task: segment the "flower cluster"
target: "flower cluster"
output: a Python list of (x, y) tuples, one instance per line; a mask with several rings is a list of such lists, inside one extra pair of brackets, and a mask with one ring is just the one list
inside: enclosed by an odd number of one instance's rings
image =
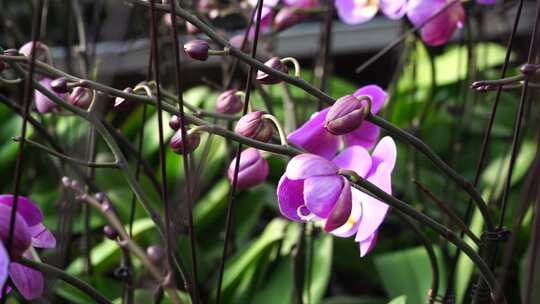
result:
[(53, 248), (57, 245), (54, 235), (42, 224), (43, 216), (39, 208), (28, 198), (21, 196), (18, 197), (17, 208), (9, 256), (6, 247), (10, 229), (12, 207), (14, 199), (13, 195), (0, 195), (0, 238), (2, 242), (0, 245), (0, 288), (3, 288), (8, 276), (14, 285), (25, 299), (30, 300), (40, 297), (43, 291), (44, 283), (42, 273), (19, 263), (16, 261), (22, 257), (29, 259), (33, 259), (33, 248)]
[[(465, 17), (465, 12), (461, 1), (457, 0), (336, 0), (336, 7), (338, 15), (343, 22), (350, 24), (357, 24), (366, 22), (370, 20), (376, 15), (379, 10), (388, 18), (396, 20), (401, 18), (406, 15), (413, 25), (421, 27), (421, 37), (428, 45), (437, 46), (444, 44), (452, 37), (456, 29), (461, 28)], [(496, 0), (476, 0), (476, 4), (487, 5), (495, 4)]]
[[(291, 160), (279, 182), (277, 193), (281, 213), (290, 220), (305, 222), (310, 221), (322, 226), (325, 231), (340, 237), (349, 237), (356, 234), (355, 240), (359, 243), (361, 257), (365, 255), (373, 248), (376, 241), (378, 229), (385, 217), (389, 207), (382, 202), (352, 187), (349, 181), (343, 175), (350, 171), (372, 183), (391, 195), (391, 174), (395, 164), (397, 153), (395, 143), (391, 137), (384, 137), (377, 143), (379, 131), (378, 127), (369, 122), (362, 120), (368, 111), (372, 114), (378, 113), (387, 99), (387, 93), (375, 84), (361, 88), (351, 95), (343, 96), (331, 107), (318, 112), (306, 123), (287, 137), (289, 141), (305, 149), (309, 153), (298, 155)], [(345, 146), (344, 150), (337, 154), (341, 144)], [(367, 151), (374, 146), (371, 154)]]

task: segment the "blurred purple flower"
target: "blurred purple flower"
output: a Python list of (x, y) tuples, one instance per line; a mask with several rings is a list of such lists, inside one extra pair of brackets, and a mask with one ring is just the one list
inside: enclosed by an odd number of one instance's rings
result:
[[(243, 190), (260, 184), (264, 182), (268, 176), (269, 170), (268, 162), (263, 158), (259, 150), (253, 148), (249, 148), (241, 152), (241, 154), (237, 184), (237, 188)], [(232, 182), (236, 161), (235, 157), (231, 162), (227, 171), (229, 180)]]
[(329, 232), (345, 224), (350, 216), (352, 206), (351, 187), (349, 181), (344, 177), (340, 175), (338, 166), (334, 163), (322, 157), (312, 154), (301, 154), (291, 159), (287, 166), (285, 173), (281, 178), (278, 185), (277, 193), (280, 211), (286, 217), (295, 221), (313, 221), (323, 223), (325, 231)]
[(319, 6), (318, 0), (286, 0), (284, 2), (285, 6), (277, 13), (274, 19), (274, 25), (276, 30), (280, 31), (285, 29), (307, 18), (310, 14), (305, 11)]
[[(445, 11), (424, 25), (421, 30), (421, 37), (426, 44), (433, 46), (443, 45), (449, 41), (457, 29), (462, 27), (465, 17), (465, 12), (460, 1), (455, 1), (455, 3), (446, 8), (445, 7), (451, 2), (448, 0), (410, 0), (407, 7), (407, 15), (410, 21), (416, 26), (420, 26), (439, 11), (445, 8)], [(477, 0), (481, 3), (486, 3), (491, 2), (484, 0)]]
[[(371, 122), (365, 121), (355, 130), (343, 136), (336, 136), (327, 131), (324, 126), (326, 117), (330, 109), (329, 107), (315, 114), (315, 115), (298, 129), (288, 135), (288, 140), (292, 143), (298, 145), (310, 153), (316, 154), (324, 157), (330, 160), (336, 153), (343, 139), (346, 146), (358, 145), (368, 149), (372, 148), (376, 142), (379, 135), (379, 128)], [(372, 101), (371, 113), (374, 114), (378, 113), (385, 103), (387, 99), (387, 94), (383, 89), (376, 85), (370, 85), (360, 88), (352, 95), (356, 97), (363, 95), (367, 95), (371, 97)]]
[[(40, 297), (43, 291), (43, 277), (40, 272), (16, 262), (21, 256), (29, 259), (33, 259), (31, 251), (32, 247), (43, 248), (52, 248), (56, 246), (56, 241), (54, 235), (42, 224), (43, 216), (40, 209), (29, 199), (19, 195), (15, 223), (15, 228), (11, 250), (11, 256), (8, 257), (4, 247), (0, 246), (0, 282), (2, 286), (6, 279), (5, 266), (9, 262), (8, 273), (13, 283), (25, 299), (30, 300)], [(4, 246), (8, 236), (13, 199), (13, 195), (0, 195), (0, 237)]]
[(350, 24), (357, 24), (366, 22), (372, 19), (380, 9), (384, 15), (391, 19), (401, 19), (405, 14), (408, 0), (336, 0), (335, 4), (339, 18), (344, 22)]
[[(60, 110), (59, 106), (39, 91), (35, 89), (35, 104), (38, 112), (42, 113), (46, 113)], [(44, 78), (38, 82), (53, 94), (64, 100), (65, 94), (60, 94), (55, 92), (52, 88), (51, 84), (53, 80), (50, 78)]]

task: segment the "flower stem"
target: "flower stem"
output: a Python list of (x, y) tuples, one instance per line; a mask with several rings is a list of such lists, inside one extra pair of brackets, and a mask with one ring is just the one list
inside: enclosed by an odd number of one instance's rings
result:
[(294, 66), (295, 71), (294, 75), (299, 78), (301, 75), (301, 68), (299, 62), (293, 57), (284, 57), (286, 58), (282, 58), (280, 61), (285, 64), (291, 62)]
[(263, 120), (264, 119), (267, 119), (273, 122), (273, 123), (278, 131), (280, 139), (281, 145), (285, 146), (289, 145), (288, 144), (285, 132), (284, 132), (278, 119), (274, 116), (270, 114), (266, 114), (262, 115)]

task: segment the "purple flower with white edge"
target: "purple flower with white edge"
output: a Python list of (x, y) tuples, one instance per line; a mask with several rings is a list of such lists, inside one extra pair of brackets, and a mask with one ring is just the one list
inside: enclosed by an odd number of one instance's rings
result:
[(322, 223), (325, 231), (330, 232), (344, 225), (350, 217), (352, 206), (351, 186), (347, 179), (339, 174), (339, 167), (334, 163), (318, 155), (305, 153), (295, 156), (288, 164), (285, 172), (278, 184), (277, 192), (279, 207), (282, 215), (294, 221), (305, 222), (310, 221)]
[[(325, 128), (325, 121), (331, 107), (329, 107), (313, 115), (314, 116), (298, 129), (289, 134), (288, 138), (289, 142), (298, 145), (308, 152), (322, 156), (328, 159), (334, 157), (343, 140), (346, 147), (356, 145), (369, 149), (375, 145), (379, 135), (379, 127), (368, 121), (363, 121), (359, 127), (344, 135), (337, 136), (329, 132)], [(376, 85), (370, 85), (360, 88), (352, 95), (357, 98), (364, 95), (371, 97), (371, 114), (377, 114), (386, 102), (387, 98), (387, 94), (383, 89)]]
[(405, 16), (407, 0), (336, 0), (335, 4), (339, 18), (344, 22), (350, 24), (357, 24), (364, 23), (371, 20), (377, 13), (380, 9), (389, 19), (399, 19)]
[[(392, 195), (391, 182), (391, 175), (395, 165), (397, 152), (395, 143), (391, 137), (387, 136), (380, 140), (370, 156), (365, 148), (358, 146), (353, 146), (346, 149), (332, 160), (340, 169), (352, 170), (361, 177), (365, 179), (387, 193)], [(351, 213), (345, 224), (331, 232), (334, 235), (341, 237), (349, 237), (356, 234), (355, 241), (359, 243), (360, 250), (360, 254), (363, 258), (376, 244), (378, 230), (385, 218), (390, 206), (354, 188), (352, 190), (352, 208)]]
[[(410, 21), (416, 26), (422, 26), (421, 33), (422, 40), (427, 44), (433, 46), (438, 46), (447, 43), (451, 38), (456, 30), (462, 27), (465, 17), (465, 12), (461, 2), (460, 1), (456, 1), (448, 7), (446, 6), (451, 2), (448, 0), (410, 0), (407, 7), (407, 15)], [(440, 11), (444, 8), (444, 12), (440, 13), (438, 16), (426, 23), (425, 22)]]
[[(38, 112), (43, 113), (47, 113), (60, 110), (60, 107), (50, 99), (39, 91), (35, 89), (35, 104)], [(52, 88), (52, 79), (46, 77), (39, 81), (39, 82), (44, 88), (48, 90), (53, 94), (64, 100), (65, 94), (56, 93)]]
[[(1, 271), (5, 268), (4, 264), (9, 262), (8, 273), (14, 285), (26, 300), (32, 300), (41, 296), (44, 284), (42, 273), (16, 262), (22, 256), (28, 259), (34, 259), (31, 251), (32, 247), (43, 248), (53, 248), (57, 245), (54, 235), (42, 224), (43, 216), (40, 209), (29, 199), (19, 195), (15, 222), (15, 230), (13, 234), (13, 241), (11, 249), (11, 256), (8, 258), (4, 250), (0, 250), (0, 283), (5, 280), (5, 275)], [(0, 236), (4, 247), (8, 237), (12, 206), (14, 198), (14, 195), (0, 195)]]
[[(249, 148), (241, 152), (237, 183), (237, 188), (242, 190), (247, 189), (260, 184), (264, 182), (268, 176), (269, 170), (268, 162), (264, 159), (259, 150), (253, 148)], [(229, 181), (233, 180), (236, 161), (235, 157), (230, 164), (227, 172)]]

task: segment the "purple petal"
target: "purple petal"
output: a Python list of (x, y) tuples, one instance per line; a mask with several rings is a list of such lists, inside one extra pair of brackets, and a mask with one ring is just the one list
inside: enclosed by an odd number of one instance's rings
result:
[(372, 148), (375, 144), (379, 135), (379, 127), (372, 123), (365, 120), (358, 129), (352, 132), (345, 135), (345, 139), (346, 147), (357, 145), (368, 149)]
[(476, 3), (483, 5), (491, 5), (496, 4), (497, 0), (476, 0)]
[(305, 179), (310, 177), (319, 176), (333, 175), (337, 174), (338, 168), (331, 162), (320, 156), (312, 154), (301, 154), (292, 158), (288, 164), (286, 170), (285, 175), (290, 179), (294, 180)]
[(361, 192), (355, 188), (351, 188), (352, 200), (352, 206), (351, 213), (346, 223), (340, 227), (330, 232), (334, 235), (340, 237), (349, 237), (355, 234), (357, 230), (362, 215), (362, 211), (361, 196), (360, 197)]
[(378, 10), (378, 1), (371, 1), (363, 0), (365, 1), (351, 0), (336, 0), (335, 5), (339, 18), (344, 22), (350, 24), (357, 24), (366, 22), (372, 19), (376, 14)]
[(396, 20), (401, 18), (405, 15), (406, 11), (407, 4), (407, 0), (380, 0), (380, 9), (384, 14), (386, 16), (390, 19)]
[(10, 262), (7, 252), (2, 243), (0, 243), (0, 288), (4, 288), (3, 287), (6, 281), (8, 273), (8, 266)]
[(393, 170), (395, 165), (397, 153), (396, 146), (394, 140), (390, 136), (386, 136), (381, 139), (374, 149), (371, 156), (373, 161), (372, 168), (373, 174), (376, 170), (381, 163), (385, 163), (391, 171)]
[[(362, 217), (360, 222), (355, 240), (358, 241), (362, 241), (366, 239), (371, 235), (376, 232), (379, 227), (382, 223), (387, 213), (389, 206), (386, 204), (364, 193), (361, 193), (362, 199)], [(376, 173), (370, 176), (367, 180), (382, 190), (391, 195), (391, 169), (384, 163), (378, 166)]]
[[(31, 235), (28, 226), (22, 216), (18, 212), (16, 214), (14, 225), (15, 229), (14, 230), (11, 250), (10, 252), (12, 257), (18, 257), (24, 253), (30, 245), (31, 241)], [(0, 203), (0, 240), (6, 240), (8, 236), (10, 229), (12, 207)]]
[(30, 227), (30, 234), (32, 235), (31, 244), (33, 247), (42, 248), (54, 248), (56, 245), (56, 240), (54, 236), (44, 225), (40, 223), (40, 224)]
[[(9, 266), (9, 272), (11, 279), (18, 290), (26, 300), (32, 300), (38, 298), (42, 295), (44, 285), (42, 273), (40, 272), (15, 262), (11, 262)], [(30, 254), (25, 253), (25, 257), (32, 258)]]
[(343, 177), (334, 175), (332, 176), (316, 176), (307, 178), (304, 183), (304, 200), (307, 207), (312, 213), (321, 218), (327, 218), (334, 207), (342, 191), (344, 184)]
[[(237, 185), (238, 189), (246, 189), (257, 185), (265, 181), (269, 172), (268, 162), (264, 159), (258, 150), (253, 148), (248, 148), (241, 153)], [(236, 163), (236, 157), (231, 162), (228, 171), (228, 177), (231, 182), (234, 176), (234, 171)]]
[[(38, 112), (43, 113), (47, 113), (52, 111), (58, 109), (58, 105), (55, 103), (48, 97), (44, 95), (39, 91), (35, 89), (35, 102)], [(64, 94), (59, 94), (52, 91), (51, 86), (52, 79), (48, 78), (45, 78), (38, 82), (46, 89), (60, 98), (64, 98)]]
[(374, 233), (364, 240), (359, 242), (360, 256), (363, 257), (373, 249), (377, 241), (378, 237), (378, 235), (376, 231), (375, 233)]
[(331, 161), (341, 169), (345, 169), (354, 171), (362, 177), (365, 177), (371, 168), (372, 166), (372, 161), (371, 157), (366, 149), (360, 146), (351, 146), (344, 150)]
[(377, 114), (387, 101), (388, 95), (382, 88), (377, 85), (368, 85), (363, 87), (362, 87), (353, 93), (353, 96), (357, 98), (362, 95), (366, 95), (370, 96), (372, 100), (372, 104), (371, 113), (373, 114)]
[(304, 185), (304, 180), (299, 180), (297, 181), (288, 179), (284, 174), (280, 180), (278, 186), (277, 193), (279, 208), (283, 216), (284, 216), (291, 220), (296, 221), (302, 221), (298, 215), (297, 211), (300, 206), (304, 205), (303, 193)]
[(326, 131), (324, 127), (324, 122), (327, 114), (330, 108), (327, 108), (317, 113), (308, 121), (298, 129), (289, 134), (287, 138), (290, 142), (299, 146), (311, 153), (319, 155), (324, 157), (330, 160), (336, 153), (339, 146), (339, 138)]
[[(460, 1), (457, 1), (449, 7), (445, 9), (445, 11), (423, 26), (421, 32), (422, 39), (429, 45), (436, 46), (444, 44), (450, 40), (456, 29), (461, 27), (465, 17), (465, 13), (462, 5)], [(421, 26), (431, 17), (446, 6), (448, 2), (445, 0), (410, 0), (407, 9), (407, 15), (411, 22), (416, 26)]]
[[(42, 222), (43, 218), (43, 214), (34, 202), (32, 202), (29, 198), (22, 196), (18, 196), (17, 209), (17, 213), (21, 215), (29, 226), (33, 226), (38, 224)], [(12, 206), (13, 202), (14, 196), (10, 194), (0, 195), (0, 203), (8, 206)]]
[(324, 228), (325, 232), (330, 232), (340, 227), (346, 223), (349, 218), (351, 214), (352, 206), (352, 200), (351, 187), (349, 181), (344, 177), (342, 177), (343, 181), (343, 185), (342, 190), (333, 209), (331, 211), (326, 221)]

